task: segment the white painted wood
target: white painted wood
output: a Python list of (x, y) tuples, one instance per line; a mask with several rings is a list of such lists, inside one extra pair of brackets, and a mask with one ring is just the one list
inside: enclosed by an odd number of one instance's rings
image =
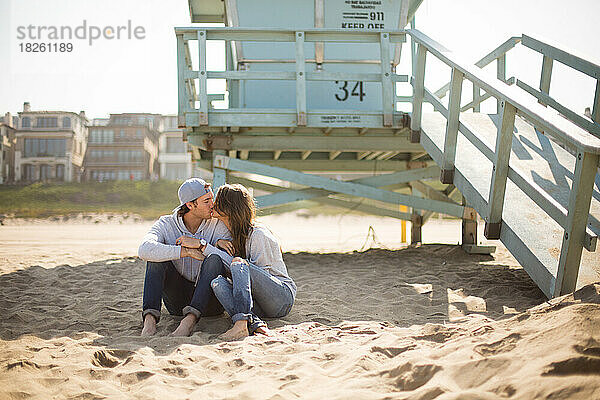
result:
[[(505, 101), (502, 105), (502, 118), (496, 141), (495, 155), (494, 164), (490, 186), (488, 204), (489, 209), (486, 222), (489, 224), (500, 224), (502, 219), (502, 215), (504, 204), (505, 194), (509, 164), (516, 113), (516, 107)], [(499, 238), (499, 231), (498, 236), (489, 238)]]
[[(443, 162), (441, 166), (442, 172), (447, 171), (451, 171), (454, 169), (454, 165), (456, 154), (456, 146), (459, 126), (460, 108), (463, 78), (464, 74), (455, 67), (452, 72), (449, 103), (448, 110), (448, 115), (444, 145), (444, 155)], [(449, 180), (442, 183), (451, 183)]]
[(554, 296), (558, 296), (575, 291), (576, 286), (589, 211), (594, 185), (594, 180), (598, 169), (599, 156), (583, 152), (579, 152), (577, 156), (571, 192), (569, 199), (567, 220), (562, 245), (554, 291)]
[(413, 77), (413, 97), (411, 121), (411, 131), (420, 131), (421, 127), (422, 110), (422, 106), (424, 94), (424, 87), (425, 67), (427, 50), (425, 45), (419, 44), (417, 48), (417, 57), (415, 74)]
[(200, 30), (197, 33), (199, 60), (199, 65), (198, 78), (199, 82), (198, 91), (199, 108), (198, 113), (198, 122), (200, 126), (204, 125), (208, 125), (208, 104), (207, 81), (206, 58), (207, 55), (206, 50), (206, 31)]

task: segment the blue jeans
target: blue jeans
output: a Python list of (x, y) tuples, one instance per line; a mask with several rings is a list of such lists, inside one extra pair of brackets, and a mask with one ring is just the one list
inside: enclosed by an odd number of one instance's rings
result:
[(289, 313), (293, 305), (294, 299), (290, 289), (280, 280), (263, 269), (252, 264), (236, 262), (230, 265), (231, 281), (221, 275), (214, 279), (211, 284), (213, 291), (217, 298), (231, 317), (233, 322), (244, 319), (248, 321), (250, 333), (254, 332), (257, 328), (266, 324), (259, 318), (278, 318), (283, 317)]
[(226, 271), (219, 255), (211, 255), (203, 261), (198, 280), (196, 285), (179, 274), (171, 261), (161, 262), (147, 262), (143, 296), (143, 319), (148, 314), (154, 315), (158, 323), (160, 318), (161, 300), (171, 315), (185, 315), (192, 313), (198, 318), (202, 316), (215, 316), (223, 313), (223, 308), (211, 288), (211, 282)]

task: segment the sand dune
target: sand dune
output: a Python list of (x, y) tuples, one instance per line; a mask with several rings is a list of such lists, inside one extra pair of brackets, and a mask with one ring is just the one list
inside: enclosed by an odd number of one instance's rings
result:
[(374, 249), (360, 253), (285, 253), (285, 261), (298, 286), (298, 299), (292, 311), (285, 319), (268, 321), (273, 330), (273, 337), (251, 337), (241, 342), (223, 343), (216, 337), (230, 326), (227, 316), (202, 319), (191, 338), (168, 338), (180, 319), (164, 314), (157, 337), (139, 338), (141, 323), (140, 311), (144, 263), (134, 257), (119, 257), (75, 265), (60, 265), (49, 269), (39, 266), (11, 270), (6, 264), (0, 279), (0, 398), (145, 399), (227, 398), (278, 399), (296, 398), (377, 399), (600, 399), (600, 285), (587, 285), (574, 294), (549, 302), (521, 268), (495, 257), (466, 255), (459, 247), (451, 245), (427, 245), (397, 250)]

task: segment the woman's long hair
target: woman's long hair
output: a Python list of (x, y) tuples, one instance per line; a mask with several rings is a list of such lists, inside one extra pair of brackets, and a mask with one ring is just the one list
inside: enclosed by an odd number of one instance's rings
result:
[(217, 193), (213, 208), (220, 214), (229, 218), (231, 233), (235, 250), (235, 255), (246, 259), (246, 242), (250, 234), (253, 227), (256, 214), (256, 207), (254, 199), (248, 189), (239, 184), (227, 184), (220, 187)]

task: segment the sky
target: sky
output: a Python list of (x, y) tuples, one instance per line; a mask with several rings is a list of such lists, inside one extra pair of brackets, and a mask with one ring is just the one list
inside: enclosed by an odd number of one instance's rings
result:
[[(109, 113), (142, 112), (173, 114), (177, 112), (176, 56), (175, 26), (190, 26), (187, 0), (0, 0), (0, 113), (22, 111), (23, 101), (30, 101), (33, 110), (85, 111), (89, 118), (107, 117)], [(600, 0), (506, 0), (502, 1), (480, 0), (424, 0), (416, 16), (417, 28), (455, 52), (474, 62), (512, 36), (524, 34), (556, 42), (592, 60), (600, 60), (600, 25), (597, 21), (600, 10)], [(123, 37), (119, 39), (94, 41), (91, 46), (85, 41), (73, 41), (74, 51), (62, 53), (33, 53), (21, 52), (18, 27), (32, 25), (55, 26), (68, 25), (75, 29), (85, 21), (87, 26), (109, 27), (126, 26), (130, 20), (132, 28), (143, 28), (143, 39)], [(566, 106), (580, 113), (593, 102), (595, 83), (591, 78), (555, 63), (550, 94)], [(542, 56), (528, 49), (518, 48), (510, 51), (507, 60), (508, 77), (514, 75), (534, 87), (538, 87)], [(428, 75), (427, 88), (436, 89), (449, 79), (449, 69), (441, 68), (428, 58)], [(209, 49), (208, 69), (223, 69), (223, 46), (215, 43)], [(215, 91), (221, 86), (214, 82), (208, 92)]]

